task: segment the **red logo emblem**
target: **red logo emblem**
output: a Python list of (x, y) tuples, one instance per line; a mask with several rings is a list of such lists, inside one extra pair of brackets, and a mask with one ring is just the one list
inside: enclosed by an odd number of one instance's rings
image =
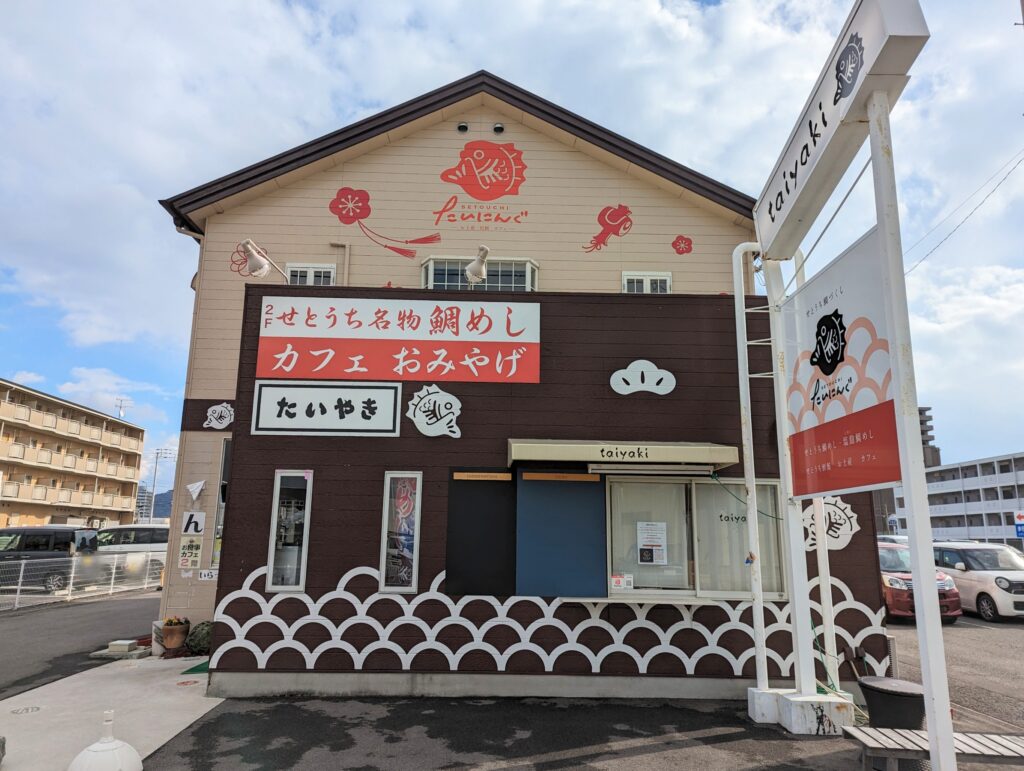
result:
[(461, 186), (465, 193), (480, 201), (492, 201), (507, 195), (518, 195), (521, 184), (525, 181), (524, 173), (527, 167), (522, 158), (522, 151), (516, 149), (512, 143), (498, 144), (490, 141), (478, 140), (467, 143), (460, 154), (460, 160), (457, 165), (440, 173), (440, 180)]
[(631, 217), (631, 211), (624, 203), (617, 206), (610, 206), (604, 207), (597, 217), (598, 223), (601, 227), (601, 231), (591, 239), (590, 244), (583, 247), (584, 251), (591, 252), (599, 250), (608, 245), (609, 238), (614, 235), (620, 237), (628, 233), (633, 224)]

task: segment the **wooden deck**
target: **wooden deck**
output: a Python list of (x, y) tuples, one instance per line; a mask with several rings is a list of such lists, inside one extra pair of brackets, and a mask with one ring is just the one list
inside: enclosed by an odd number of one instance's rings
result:
[[(863, 748), (863, 768), (870, 768), (869, 758), (891, 758), (895, 769), (895, 759), (927, 759), (929, 755), (928, 734), (922, 730), (896, 729), (846, 726), (842, 729), (848, 737), (859, 742)], [(954, 745), (958, 760), (966, 762), (980, 762), (1013, 765), (1024, 765), (1024, 736), (993, 734), (953, 733)]]

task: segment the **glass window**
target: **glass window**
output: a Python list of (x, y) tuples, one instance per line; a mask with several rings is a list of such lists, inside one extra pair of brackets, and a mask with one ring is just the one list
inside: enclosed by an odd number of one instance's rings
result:
[(535, 291), (537, 284), (537, 267), (532, 261), (523, 259), (490, 259), (486, 262), (487, 276), (483, 282), (472, 286), (465, 277), (465, 270), (472, 260), (466, 259), (453, 259), (433, 258), (424, 263), (423, 278), (424, 288), (434, 289), (517, 292)]
[(54, 535), (53, 551), (70, 552), (74, 534), (72, 531), (57, 531)]
[(290, 285), (309, 285), (328, 286), (334, 284), (335, 266), (328, 264), (316, 264), (298, 265), (288, 264), (287, 269)]
[(21, 539), (20, 534), (16, 533), (0, 533), (0, 551), (14, 551), (19, 550)]
[(149, 528), (140, 528), (135, 531), (135, 544), (151, 544), (153, 541), (153, 529)]
[(275, 476), (274, 497), (268, 558), (269, 575), (266, 586), (267, 591), (300, 591), (304, 590), (306, 554), (308, 549), (307, 531), (309, 522), (313, 471), (276, 471)]
[(1024, 571), (1024, 559), (1006, 546), (999, 548), (977, 549), (963, 549), (965, 565), (971, 570), (982, 571)]
[(118, 534), (116, 530), (105, 530), (98, 533), (97, 542), (99, 546), (110, 546), (115, 544)]
[(665, 294), (671, 292), (671, 284), (672, 274), (668, 272), (622, 272), (622, 292), (629, 293)]
[(168, 528), (157, 528), (152, 531), (152, 543), (157, 544), (164, 544), (168, 543)]
[(631, 591), (692, 591), (695, 586), (692, 527), (688, 484), (667, 480), (654, 481), (612, 480), (609, 484), (610, 531), (610, 592)]
[(213, 552), (211, 562), (211, 568), (218, 568), (220, 560), (222, 545), (224, 516), (225, 518), (227, 492), (230, 479), (231, 451), (231, 438), (225, 438), (222, 447), (220, 483), (219, 485), (215, 526)]
[[(695, 501), (697, 536), (697, 554), (699, 591), (706, 592), (750, 593), (750, 572), (745, 560), (748, 550), (745, 491), (742, 484), (695, 483)], [(762, 589), (765, 594), (783, 594), (784, 588), (781, 554), (781, 540), (778, 489), (775, 485), (757, 484), (756, 501), (759, 514), (758, 528), (760, 547)]]
[(27, 533), (22, 536), (21, 550), (26, 551), (49, 551), (51, 548), (51, 536), (48, 534)]
[(385, 472), (384, 489), (382, 535), (380, 562), (380, 587), (382, 591), (415, 593), (417, 589), (418, 567), (418, 542), (421, 502), (422, 472), (389, 472)]

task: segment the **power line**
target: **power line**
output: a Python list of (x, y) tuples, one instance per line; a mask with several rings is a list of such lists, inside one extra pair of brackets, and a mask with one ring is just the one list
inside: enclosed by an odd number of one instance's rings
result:
[(993, 188), (952, 230), (919, 260), (910, 268), (904, 274), (908, 275), (914, 270), (932, 254), (956, 232), (996, 191), (1006, 180), (1024, 161), (1024, 157), (1021, 157)]

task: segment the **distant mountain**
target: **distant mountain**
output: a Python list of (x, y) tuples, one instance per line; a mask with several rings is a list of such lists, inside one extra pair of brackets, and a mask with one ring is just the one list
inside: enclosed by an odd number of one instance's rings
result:
[(166, 490), (168, 491), (156, 494), (154, 504), (154, 510), (153, 515), (154, 519), (169, 518), (171, 514), (171, 507), (173, 490)]

